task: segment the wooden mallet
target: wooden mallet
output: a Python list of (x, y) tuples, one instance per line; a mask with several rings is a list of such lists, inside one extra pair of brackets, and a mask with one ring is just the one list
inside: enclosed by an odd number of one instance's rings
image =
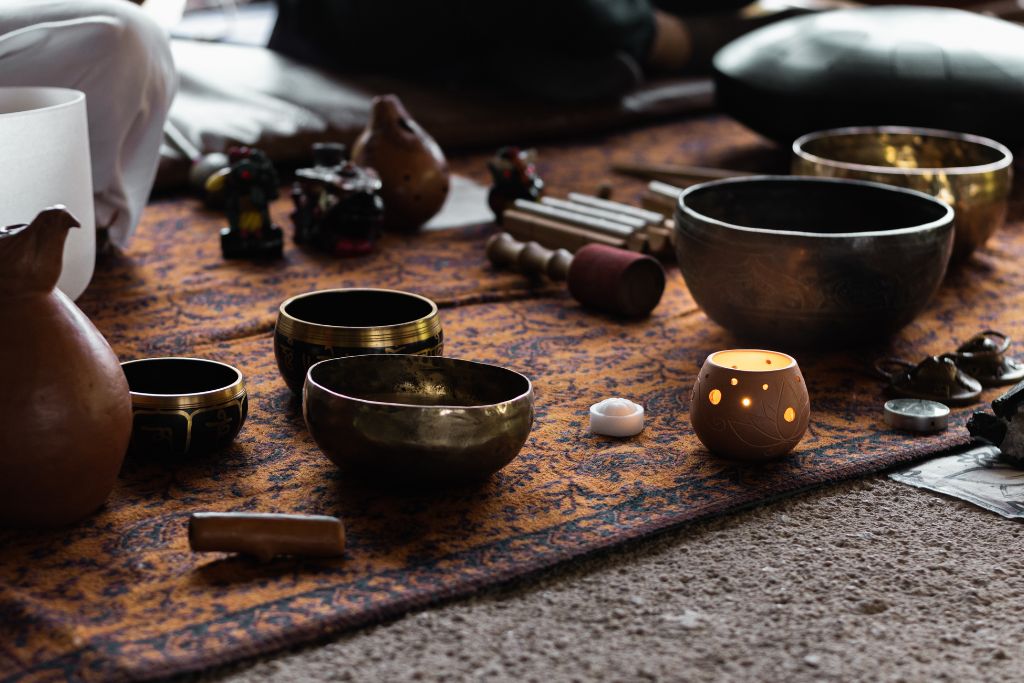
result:
[(597, 243), (585, 245), (573, 254), (564, 249), (551, 250), (535, 242), (520, 242), (507, 233), (499, 233), (490, 238), (486, 245), (487, 257), (496, 268), (506, 267), (531, 276), (543, 275), (554, 281), (566, 281), (571, 295), (583, 305), (617, 315), (628, 317), (642, 317), (650, 313), (660, 301), (666, 282), (664, 270), (657, 260), (649, 256)]

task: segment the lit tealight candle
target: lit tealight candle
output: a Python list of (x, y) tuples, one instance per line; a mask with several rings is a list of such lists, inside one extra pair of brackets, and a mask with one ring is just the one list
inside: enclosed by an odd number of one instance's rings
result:
[(590, 433), (621, 437), (633, 436), (640, 433), (644, 426), (644, 407), (627, 399), (615, 397), (606, 399), (591, 406), (590, 411)]
[(756, 349), (735, 349), (716, 352), (708, 356), (697, 378), (691, 398), (691, 423), (698, 439), (711, 451), (719, 455), (745, 461), (762, 461), (780, 457), (789, 452), (803, 438), (809, 419), (809, 399), (802, 375), (795, 359), (783, 353)]

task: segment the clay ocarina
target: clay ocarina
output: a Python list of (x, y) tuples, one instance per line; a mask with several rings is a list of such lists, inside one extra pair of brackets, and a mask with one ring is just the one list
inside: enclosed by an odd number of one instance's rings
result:
[(424, 224), (441, 209), (449, 190), (449, 170), (444, 154), (434, 139), (413, 120), (396, 95), (374, 97), (368, 124), (353, 146), (352, 161), (359, 166), (370, 167), (376, 170), (382, 182), (381, 196), (384, 202), (384, 228), (413, 230)]

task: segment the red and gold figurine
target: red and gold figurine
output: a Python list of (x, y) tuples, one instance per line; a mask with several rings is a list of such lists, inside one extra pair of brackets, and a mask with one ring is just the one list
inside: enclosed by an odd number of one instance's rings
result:
[(488, 167), (492, 175), (493, 183), (488, 196), (488, 203), (497, 221), (500, 225), (504, 211), (518, 199), (538, 201), (543, 193), (544, 183), (536, 172), (533, 150), (525, 150), (512, 146), (501, 147), (492, 159), (488, 161)]
[(372, 250), (383, 221), (384, 203), (379, 194), (382, 184), (374, 169), (360, 167), (345, 159), (345, 146), (338, 143), (318, 143), (313, 146), (314, 167), (297, 169), (292, 194), (295, 209), (291, 215), (295, 226), (294, 240), (298, 244), (306, 244), (337, 256), (356, 256), (368, 253)]

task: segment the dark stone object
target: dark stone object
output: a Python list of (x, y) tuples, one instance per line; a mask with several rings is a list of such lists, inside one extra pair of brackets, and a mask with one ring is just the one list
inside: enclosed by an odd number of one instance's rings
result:
[(876, 364), (876, 369), (891, 381), (888, 388), (890, 393), (896, 396), (936, 401), (948, 405), (960, 406), (973, 404), (979, 400), (982, 392), (982, 386), (978, 380), (958, 368), (953, 357), (947, 354), (939, 356), (928, 356), (916, 365), (897, 359), (885, 359)]
[(1008, 427), (1007, 421), (990, 413), (978, 411), (972, 414), (966, 426), (970, 434), (977, 439), (981, 439), (993, 445), (998, 446), (1002, 443), (1006, 435)]
[(1021, 403), (1024, 403), (1024, 381), (1022, 381), (994, 400), (992, 403), (993, 412), (998, 416), (1005, 419), (1012, 419), (1016, 414)]
[(1024, 50), (1024, 27), (975, 13), (946, 8), (897, 6), (847, 9), (791, 18), (749, 33), (724, 47), (713, 58), (718, 106), (749, 127), (786, 145), (804, 133), (843, 126), (892, 125), (922, 126), (985, 135), (1011, 146), (1024, 142)]

